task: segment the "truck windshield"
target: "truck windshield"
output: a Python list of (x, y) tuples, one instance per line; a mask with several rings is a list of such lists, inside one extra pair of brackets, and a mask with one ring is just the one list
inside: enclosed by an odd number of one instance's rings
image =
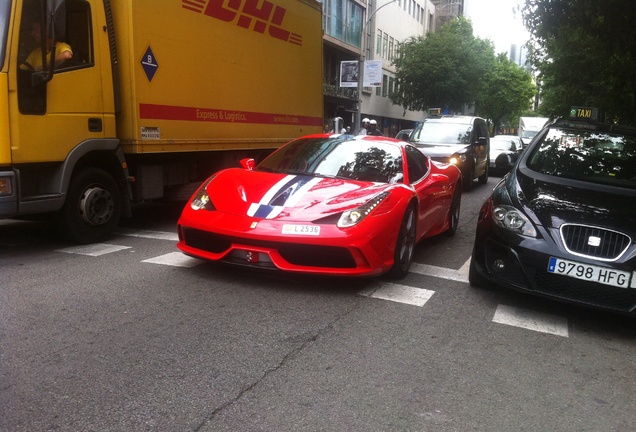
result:
[(11, 1), (2, 1), (0, 4), (0, 67), (4, 65), (6, 50), (7, 37), (8, 33), (9, 23), (9, 17), (11, 9)]

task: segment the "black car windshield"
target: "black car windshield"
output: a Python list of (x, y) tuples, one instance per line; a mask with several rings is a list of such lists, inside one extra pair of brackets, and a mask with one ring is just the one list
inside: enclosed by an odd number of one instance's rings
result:
[(375, 141), (335, 138), (302, 138), (290, 143), (273, 153), (257, 166), (256, 170), (270, 171), (293, 174), (305, 174), (329, 177), (336, 177), (357, 180), (390, 183), (401, 182), (403, 178), (403, 165), (401, 148), (395, 145)]
[(636, 189), (636, 136), (611, 133), (591, 130), (587, 131), (561, 128), (551, 128), (543, 139), (537, 144), (528, 157), (527, 167), (541, 173), (558, 177)]
[(465, 145), (470, 144), (470, 135), (472, 126), (466, 124), (450, 122), (429, 121), (425, 121), (412, 133), (411, 141), (434, 144), (450, 144)]

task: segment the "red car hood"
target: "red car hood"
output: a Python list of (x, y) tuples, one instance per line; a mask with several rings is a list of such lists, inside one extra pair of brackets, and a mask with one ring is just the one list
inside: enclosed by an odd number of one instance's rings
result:
[(220, 171), (207, 186), (207, 191), (217, 211), (256, 218), (302, 221), (312, 221), (359, 206), (380, 192), (395, 185), (382, 184), (330, 178), (316, 177), (309, 175), (288, 175), (238, 169)]

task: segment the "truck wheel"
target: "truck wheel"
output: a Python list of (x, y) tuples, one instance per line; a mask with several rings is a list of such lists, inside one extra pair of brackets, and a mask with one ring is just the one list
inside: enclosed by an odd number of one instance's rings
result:
[(72, 241), (82, 244), (88, 244), (103, 240), (112, 234), (119, 221), (121, 213), (121, 200), (119, 188), (111, 175), (104, 170), (97, 168), (91, 168), (80, 171), (71, 180), (65, 204), (59, 214), (60, 220), (59, 222), (64, 234)]

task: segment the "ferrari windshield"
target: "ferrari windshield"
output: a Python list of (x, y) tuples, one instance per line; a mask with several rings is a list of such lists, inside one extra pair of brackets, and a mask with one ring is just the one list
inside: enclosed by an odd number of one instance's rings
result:
[(636, 189), (636, 135), (628, 135), (592, 130), (580, 130), (561, 128), (551, 128), (541, 142), (536, 146), (528, 157), (527, 167), (541, 173), (564, 178)]
[(0, 64), (0, 69), (4, 64), (6, 51), (8, 28), (9, 30), (9, 22), (11, 7), (11, 1), (8, 0), (0, 2)]
[(303, 138), (292, 142), (275, 152), (257, 166), (256, 170), (271, 171), (283, 173), (306, 174), (329, 177), (335, 177), (374, 182), (400, 182), (403, 178), (403, 168), (401, 147), (380, 141), (362, 140), (355, 140), (350, 138)]
[(466, 145), (470, 143), (470, 135), (472, 126), (465, 123), (448, 122), (424, 121), (413, 133), (410, 140), (421, 143), (438, 144), (447, 144)]

